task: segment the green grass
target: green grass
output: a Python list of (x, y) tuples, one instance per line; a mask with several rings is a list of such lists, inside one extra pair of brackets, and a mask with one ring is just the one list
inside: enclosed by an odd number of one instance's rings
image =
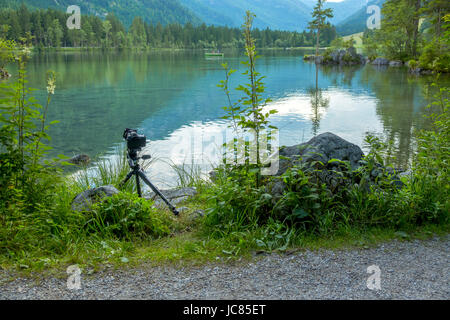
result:
[(363, 44), (362, 40), (363, 34), (365, 32), (360, 32), (358, 33), (357, 33), (345, 36), (343, 38), (344, 41), (349, 41), (352, 36), (355, 42), (354, 47), (357, 48), (363, 48)]

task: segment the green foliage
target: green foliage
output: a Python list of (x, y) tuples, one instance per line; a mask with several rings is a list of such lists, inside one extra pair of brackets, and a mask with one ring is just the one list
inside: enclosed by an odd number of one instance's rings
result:
[(433, 70), (437, 72), (450, 72), (450, 53), (447, 51), (443, 51), (438, 41), (432, 41), (426, 45), (423, 49), (422, 53), (419, 58), (419, 66), (424, 69)]
[(412, 70), (416, 69), (418, 66), (419, 65), (417, 61), (413, 59), (411, 59), (410, 61), (409, 59), (408, 66), (410, 70)]
[[(222, 118), (232, 120), (232, 126), (237, 135), (248, 132), (253, 133), (253, 142), (256, 147), (256, 167), (254, 169), (259, 171), (263, 164), (261, 160), (261, 152), (260, 143), (264, 130), (277, 128), (269, 124), (269, 119), (270, 115), (276, 113), (276, 110), (270, 110), (265, 112), (264, 109), (271, 100), (262, 96), (265, 90), (263, 79), (266, 78), (256, 71), (256, 62), (259, 57), (256, 50), (255, 41), (252, 36), (251, 32), (254, 16), (251, 12), (247, 11), (244, 24), (242, 25), (245, 44), (246, 53), (248, 60), (241, 62), (248, 69), (242, 74), (248, 77), (249, 83), (243, 85), (239, 85), (236, 89), (245, 95), (235, 103), (232, 103), (229, 90), (229, 78), (236, 71), (229, 68), (227, 64), (222, 65), (225, 70), (226, 78), (217, 86), (223, 89), (228, 99), (228, 106), (223, 107), (227, 114)], [(246, 148), (245, 161), (249, 161), (248, 148), (249, 144), (240, 137), (233, 141), (233, 148), (236, 143), (242, 148)], [(256, 177), (256, 184), (259, 184), (260, 178), (258, 173)]]
[(434, 125), (433, 130), (424, 130), (420, 131), (417, 138), (418, 142), (418, 151), (414, 159), (412, 170), (414, 174), (411, 180), (410, 188), (415, 197), (414, 206), (421, 207), (422, 213), (421, 220), (427, 220), (431, 218), (438, 219), (448, 219), (448, 212), (450, 212), (449, 195), (450, 187), (449, 183), (450, 179), (449, 165), (450, 161), (450, 103), (449, 96), (450, 92), (449, 88), (438, 87), (437, 82), (433, 85), (437, 88), (437, 92), (434, 97), (434, 101), (428, 106), (437, 110), (431, 115)]
[(160, 212), (152, 207), (153, 202), (140, 198), (135, 194), (119, 193), (103, 201), (93, 205), (92, 210), (86, 213), (86, 217), (85, 228), (88, 233), (93, 233), (105, 236), (111, 235), (119, 239), (125, 239), (130, 240), (141, 237), (149, 237), (158, 238), (170, 233), (168, 216), (164, 221)]
[[(142, 18), (142, 12), (136, 13), (136, 16), (127, 16), (126, 26), (130, 25), (128, 32), (116, 14), (109, 12), (104, 21), (96, 15), (82, 15), (81, 30), (68, 30), (66, 24), (69, 14), (51, 9), (31, 10), (24, 7), (19, 9), (0, 9), (0, 21), (8, 26), (8, 30), (0, 29), (0, 33), (4, 34), (4, 38), (17, 41), (28, 33), (33, 37), (32, 44), (38, 48), (66, 46), (64, 47), (101, 48), (114, 48), (118, 49), (133, 48), (177, 48), (198, 49), (209, 48), (213, 49), (232, 48), (244, 48), (245, 44), (242, 38), (240, 29), (221, 26), (217, 26), (195, 23), (191, 20), (183, 24), (173, 21), (166, 23), (154, 21), (149, 14)], [(257, 47), (299, 47), (312, 45), (314, 35), (310, 32), (294, 32), (255, 28), (251, 31)], [(334, 27), (326, 23), (321, 40), (323, 45), (327, 45), (336, 35)], [(82, 13), (91, 11), (82, 8)]]
[[(367, 134), (365, 141), (366, 146), (369, 151), (360, 162), (360, 167), (353, 171), (348, 162), (334, 159), (326, 163), (297, 164), (290, 168), (280, 177), (265, 177), (262, 183), (265, 187), (256, 188), (252, 182), (254, 173), (246, 168), (226, 167), (219, 168), (217, 179), (210, 192), (208, 216), (205, 221), (205, 227), (216, 236), (225, 237), (247, 230), (254, 233), (255, 245), (263, 249), (272, 250), (279, 248), (285, 248), (290, 241), (292, 234), (326, 235), (339, 233), (343, 230), (377, 228), (401, 229), (429, 224), (449, 224), (449, 176), (450, 146), (449, 141), (450, 131), (448, 89), (440, 87), (433, 104), (440, 112), (433, 116), (435, 126), (432, 130), (420, 132), (418, 136), (418, 150), (413, 162), (412, 173), (401, 178), (389, 164), (394, 161), (389, 151), (393, 148), (374, 135)], [(271, 186), (284, 185), (282, 194), (278, 196), (270, 192)]]

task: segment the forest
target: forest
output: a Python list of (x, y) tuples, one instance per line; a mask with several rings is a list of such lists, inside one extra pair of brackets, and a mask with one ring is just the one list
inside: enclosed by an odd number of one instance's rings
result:
[[(240, 29), (219, 26), (195, 25), (189, 22), (184, 25), (178, 24), (149, 24), (140, 17), (135, 17), (128, 30), (118, 17), (111, 13), (103, 20), (97, 16), (83, 15), (81, 19), (81, 29), (69, 30), (66, 26), (66, 21), (70, 15), (63, 12), (51, 9), (30, 10), (23, 4), (19, 9), (1, 9), (0, 14), (3, 37), (18, 42), (21, 38), (28, 39), (37, 48), (59, 47), (108, 48), (124, 49), (129, 48), (182, 48), (186, 49), (211, 48), (217, 49), (228, 48), (244, 48)], [(266, 29), (262, 30), (255, 28), (252, 33), (258, 47), (267, 48), (306, 47), (315, 44), (314, 34), (308, 31), (298, 32), (282, 31)], [(321, 32), (321, 45), (326, 46), (337, 36), (335, 27), (328, 23)]]

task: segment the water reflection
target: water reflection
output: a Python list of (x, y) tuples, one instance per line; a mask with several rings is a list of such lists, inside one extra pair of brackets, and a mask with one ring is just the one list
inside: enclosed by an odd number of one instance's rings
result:
[[(236, 52), (226, 52), (224, 60), (205, 60), (203, 52), (123, 53), (118, 54), (87, 53), (47, 54), (34, 56), (29, 66), (29, 81), (31, 86), (40, 89), (37, 93), (40, 102), (45, 100), (45, 72), (50, 69), (57, 71), (58, 77), (56, 93), (49, 111), (49, 120), (60, 120), (59, 124), (52, 127), (50, 132), (55, 154), (68, 154), (86, 153), (93, 157), (111, 154), (114, 146), (121, 143), (123, 130), (127, 127), (140, 128), (152, 142), (149, 152), (167, 157), (179, 137), (193, 133), (208, 137), (218, 130), (224, 130), (226, 125), (221, 118), (224, 114), (222, 107), (227, 104), (226, 98), (216, 85), (225, 78), (220, 64), (225, 61), (234, 69), (238, 70), (231, 79), (230, 88), (246, 82), (246, 76), (242, 75), (244, 68), (240, 63), (243, 58)], [(322, 132), (331, 131), (354, 143), (361, 145), (366, 132), (370, 131), (396, 141), (396, 153), (399, 164), (406, 164), (413, 147), (413, 130), (427, 125), (422, 116), (426, 111), (427, 102), (422, 91), (427, 81), (425, 77), (411, 77), (403, 68), (376, 69), (369, 65), (362, 67), (344, 67), (320, 66), (317, 70), (314, 64), (302, 62), (303, 52), (280, 52), (268, 51), (259, 62), (258, 71), (265, 75), (266, 94), (274, 100), (267, 108), (276, 108), (279, 112), (271, 118), (272, 123), (280, 129), (280, 143), (286, 145), (301, 143)], [(236, 101), (239, 97), (234, 91), (232, 98)], [(163, 168), (154, 171), (164, 173)], [(448, 83), (448, 77), (441, 80)]]

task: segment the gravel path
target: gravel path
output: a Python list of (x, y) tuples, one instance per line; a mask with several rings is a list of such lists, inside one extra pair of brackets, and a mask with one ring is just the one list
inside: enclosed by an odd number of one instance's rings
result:
[[(375, 248), (328, 251), (324, 250), (316, 252), (307, 251), (286, 255), (271, 254), (249, 262), (230, 265), (220, 264), (181, 268), (169, 267), (146, 267), (125, 271), (106, 271), (90, 276), (81, 275), (81, 290), (68, 290), (66, 279), (47, 278), (36, 284), (32, 281), (20, 278), (0, 284), (0, 299), (190, 299), (365, 299), (450, 299), (449, 273), (450, 269), (450, 235), (440, 239), (436, 238), (424, 241), (415, 240), (408, 242), (394, 241), (380, 245)], [(381, 290), (369, 290), (366, 285), (369, 274), (366, 269), (372, 265), (376, 265), (380, 268)], [(4, 280), (9, 276), (3, 273), (0, 278)]]

